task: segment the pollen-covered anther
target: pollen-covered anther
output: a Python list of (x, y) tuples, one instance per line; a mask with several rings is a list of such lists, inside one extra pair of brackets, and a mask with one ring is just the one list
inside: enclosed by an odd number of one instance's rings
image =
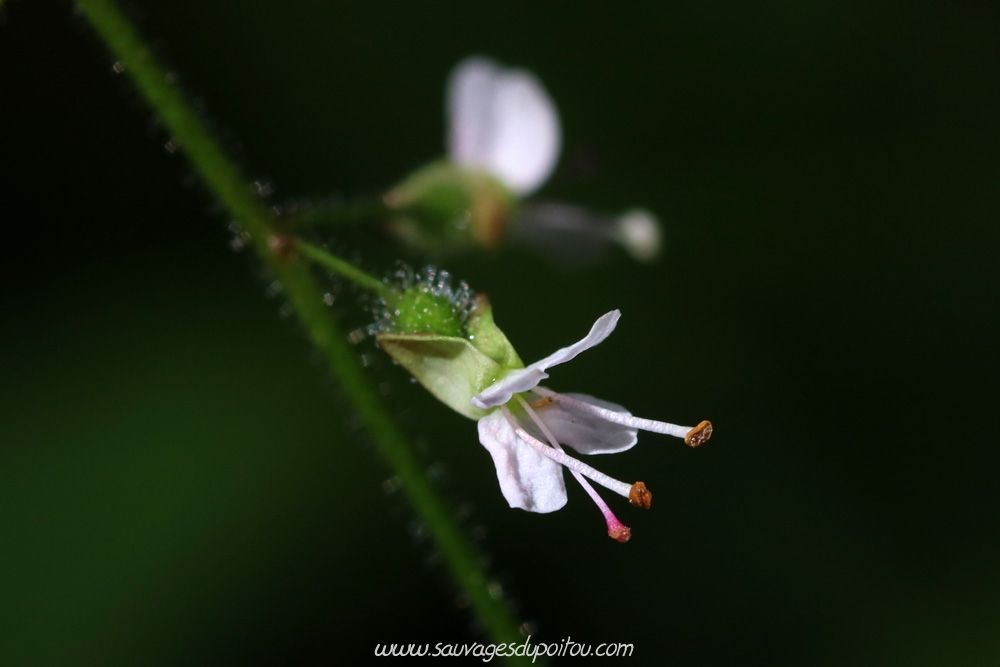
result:
[(684, 443), (692, 447), (697, 447), (703, 444), (709, 440), (712, 434), (713, 428), (710, 421), (704, 420), (688, 432), (684, 438)]
[(629, 493), (629, 502), (634, 506), (640, 507), (644, 509), (649, 509), (652, 501), (652, 495), (645, 485), (642, 481), (638, 481), (633, 484)]
[(542, 409), (556, 402), (555, 401), (554, 397), (548, 396), (544, 396), (536, 401), (535, 401), (530, 404), (532, 408), (536, 409)]
[(609, 528), (608, 535), (612, 538), (621, 543), (625, 543), (629, 541), (631, 537), (631, 532), (630, 528), (621, 524), (619, 524), (612, 528)]

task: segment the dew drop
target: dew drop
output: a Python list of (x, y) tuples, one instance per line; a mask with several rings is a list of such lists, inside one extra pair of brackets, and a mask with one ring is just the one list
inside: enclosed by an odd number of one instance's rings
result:
[(363, 328), (359, 328), (350, 332), (348, 336), (349, 341), (353, 344), (357, 344), (364, 340), (367, 334)]
[(124, 72), (126, 68), (123, 62), (119, 61), (115, 61), (112, 66), (112, 71), (116, 74), (120, 74)]
[(164, 148), (168, 154), (174, 154), (179, 149), (180, 145), (178, 141), (172, 137), (164, 144)]
[(415, 542), (420, 543), (424, 542), (427, 537), (427, 529), (420, 521), (413, 520), (408, 523), (407, 530), (411, 537)]
[(260, 197), (265, 198), (274, 193), (274, 185), (264, 180), (257, 180), (252, 183), (252, 187), (256, 195)]
[(280, 294), (282, 290), (282, 286), (280, 282), (274, 279), (266, 288), (264, 293), (266, 298), (273, 298), (279, 294)]
[(332, 306), (334, 302), (334, 296), (329, 292), (325, 293), (323, 298), (324, 302), (327, 306)]
[(427, 470), (427, 475), (430, 480), (439, 483), (446, 479), (447, 475), (447, 467), (441, 462), (435, 462), (430, 465)]
[(391, 495), (400, 489), (402, 485), (401, 482), (397, 476), (393, 476), (384, 480), (381, 484), (382, 491), (387, 495)]
[(473, 515), (475, 509), (473, 504), (469, 502), (465, 502), (460, 504), (456, 512), (456, 517), (461, 521), (467, 520), (469, 518)]

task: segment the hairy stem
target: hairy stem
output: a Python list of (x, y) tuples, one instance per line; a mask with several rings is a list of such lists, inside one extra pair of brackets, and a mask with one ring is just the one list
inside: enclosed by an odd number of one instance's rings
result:
[(281, 245), (279, 226), (214, 138), (118, 7), (112, 0), (77, 0), (77, 4), (143, 96), (167, 127), (175, 143), (183, 150), (212, 193), (249, 236), (251, 244), (272, 275), (277, 279), (313, 343), (321, 352), (331, 372), (338, 379), (385, 461), (390, 466), (455, 578), (495, 642), (511, 642), (521, 640), (516, 621), (507, 607), (489, 594), (487, 577), (477, 562), (474, 550), (455, 522), (453, 515), (425, 474), (424, 468), (383, 404), (373, 384), (328, 308), (323, 304), (322, 293), (305, 260), (294, 253), (273, 251)]
[(307, 259), (326, 268), (362, 288), (371, 292), (387, 301), (391, 301), (395, 293), (391, 286), (366, 273), (351, 263), (339, 258), (323, 249), (299, 239), (295, 243), (296, 249)]
[(367, 223), (383, 218), (392, 211), (380, 200), (358, 200), (343, 203), (308, 206), (291, 214), (288, 218), (288, 222), (295, 228), (342, 227)]

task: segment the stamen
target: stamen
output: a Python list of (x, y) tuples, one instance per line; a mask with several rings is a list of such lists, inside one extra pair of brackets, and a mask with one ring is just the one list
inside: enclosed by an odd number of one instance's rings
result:
[[(605, 518), (608, 529), (608, 535), (621, 543), (627, 542), (631, 536), (630, 528), (621, 523), (608, 506), (584, 476), (575, 470), (570, 470), (573, 476), (599, 508)], [(528, 403), (519, 394), (516, 398), (534, 422), (540, 429), (553, 447), (561, 452), (565, 452), (554, 435)], [(544, 398), (535, 403), (545, 405), (553, 401), (549, 398)]]
[(691, 447), (697, 447), (703, 444), (709, 440), (712, 434), (713, 428), (711, 422), (704, 420), (688, 432), (684, 438), (684, 442)]
[(630, 504), (645, 509), (649, 509), (652, 499), (652, 495), (645, 485), (642, 481), (637, 481), (632, 487), (629, 494), (629, 500)]
[(506, 405), (500, 406), (508, 422), (512, 427), (518, 437), (541, 454), (571, 470), (575, 470), (591, 480), (627, 499), (633, 486), (614, 479), (609, 476), (574, 458), (541, 442), (526, 432), (513, 417)]
[(692, 446), (696, 446), (708, 440), (711, 434), (711, 424), (705, 420), (695, 428), (680, 426), (674, 424), (641, 418), (607, 409), (555, 392), (544, 387), (537, 386), (531, 391), (539, 395), (570, 406), (581, 411), (585, 411), (597, 416), (603, 420), (641, 430), (685, 438), (694, 431), (704, 430), (707, 434), (700, 439), (697, 444), (693, 444), (685, 439), (686, 443)]

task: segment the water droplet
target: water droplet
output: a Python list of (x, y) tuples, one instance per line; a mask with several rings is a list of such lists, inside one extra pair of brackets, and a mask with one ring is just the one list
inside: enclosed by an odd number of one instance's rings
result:
[(170, 154), (174, 154), (180, 147), (179, 142), (175, 138), (171, 137), (164, 145), (164, 149)]
[(498, 581), (492, 581), (488, 583), (487, 589), (490, 595), (494, 600), (498, 600), (502, 598), (503, 594), (503, 587)]
[(254, 191), (257, 196), (265, 198), (274, 193), (274, 185), (264, 180), (257, 180), (251, 184)]
[(398, 477), (394, 476), (384, 480), (380, 486), (385, 494), (390, 495), (394, 493), (400, 489), (402, 485)]
[(456, 517), (461, 521), (466, 520), (472, 516), (475, 510), (474, 505), (469, 502), (461, 503), (456, 511)]
[(126, 68), (123, 62), (119, 61), (115, 61), (112, 66), (112, 71), (116, 74), (120, 74), (124, 72)]
[(441, 462), (435, 462), (430, 465), (427, 470), (428, 478), (432, 481), (440, 483), (447, 477), (447, 467)]
[(363, 328), (359, 328), (350, 332), (348, 336), (349, 341), (353, 344), (357, 344), (364, 340), (367, 334)]
[(280, 294), (282, 290), (282, 286), (280, 282), (274, 279), (266, 288), (264, 293), (266, 298), (273, 298), (279, 294)]
[(408, 523), (407, 529), (414, 542), (421, 543), (427, 539), (427, 529), (420, 521), (413, 520)]
[(326, 294), (325, 292), (323, 299), (325, 304), (329, 306), (332, 306), (334, 302), (334, 297), (331, 293), (327, 292)]

